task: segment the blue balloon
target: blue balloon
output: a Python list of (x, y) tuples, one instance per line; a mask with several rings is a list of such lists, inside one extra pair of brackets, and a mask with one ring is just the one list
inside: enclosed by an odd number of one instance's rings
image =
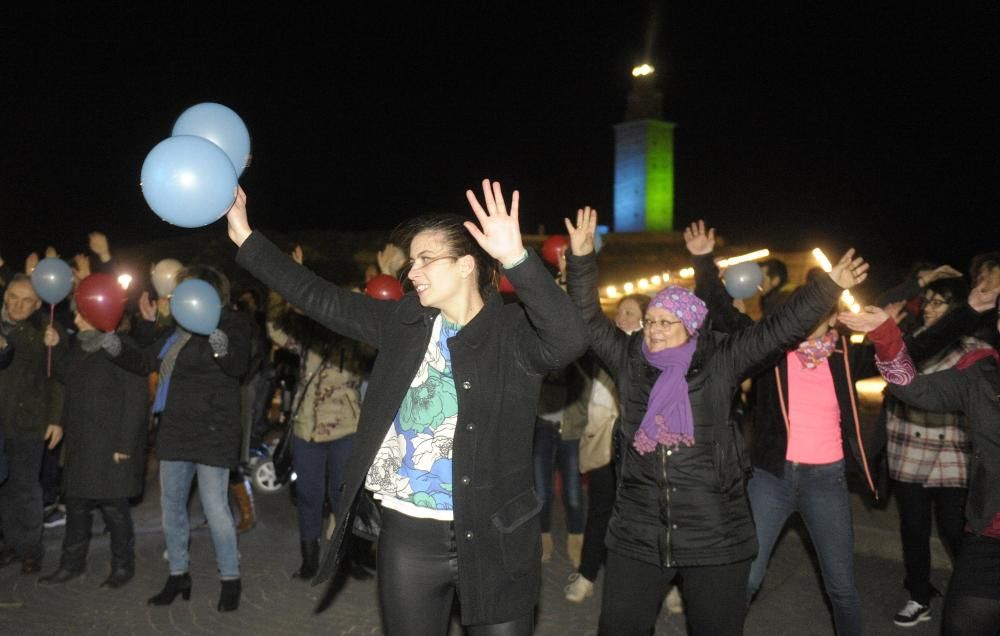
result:
[(184, 111), (176, 121), (171, 135), (193, 135), (209, 140), (224, 151), (232, 163), (238, 178), (250, 161), (250, 137), (247, 127), (237, 113), (223, 105), (209, 102), (195, 105)]
[(735, 299), (744, 299), (752, 297), (757, 291), (762, 281), (762, 273), (759, 265), (752, 262), (745, 262), (728, 267), (723, 274), (724, 285), (729, 295)]
[(40, 261), (31, 274), (31, 283), (36, 292), (41, 299), (51, 304), (56, 304), (65, 299), (72, 289), (73, 283), (73, 274), (68, 264), (59, 258), (49, 257)]
[(178, 284), (174, 290), (170, 300), (171, 313), (180, 326), (193, 333), (204, 335), (210, 335), (218, 326), (222, 308), (221, 299), (213, 286), (203, 280), (195, 279), (189, 279)]
[(156, 145), (147, 156), (141, 169), (141, 184), (143, 196), (152, 210), (166, 222), (182, 227), (199, 227), (207, 225), (222, 217), (235, 201), (237, 186), (236, 174), (226, 154), (211, 142), (199, 137), (187, 135), (170, 137)]

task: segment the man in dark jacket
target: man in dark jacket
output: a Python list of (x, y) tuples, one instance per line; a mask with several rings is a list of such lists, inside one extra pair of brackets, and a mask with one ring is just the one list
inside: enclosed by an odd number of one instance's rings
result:
[(62, 386), (47, 375), (47, 353), (44, 341), (45, 321), (38, 313), (41, 303), (27, 276), (18, 273), (10, 281), (4, 293), (4, 304), (0, 318), (0, 333), (17, 352), (9, 367), (0, 373), (0, 424), (3, 428), (9, 471), (9, 480), (0, 487), (0, 521), (2, 525), (5, 547), (0, 556), (0, 567), (20, 560), (24, 574), (38, 573), (43, 555), (42, 534), (42, 494), (39, 476), (45, 441), (54, 449), (63, 435), (59, 424), (62, 413)]
[[(0, 370), (6, 369), (13, 357), (13, 349), (2, 335), (0, 335)], [(8, 466), (5, 449), (4, 437), (2, 427), (0, 425), (0, 484), (7, 480), (8, 472)]]

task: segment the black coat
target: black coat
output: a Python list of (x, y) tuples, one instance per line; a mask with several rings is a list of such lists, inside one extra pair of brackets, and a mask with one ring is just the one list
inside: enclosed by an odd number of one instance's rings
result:
[[(540, 588), (540, 501), (533, 487), (532, 449), (534, 418), (542, 376), (548, 371), (564, 367), (585, 352), (586, 337), (579, 313), (552, 279), (535, 253), (530, 254), (527, 260), (506, 272), (524, 305), (504, 305), (498, 293), (487, 296), (484, 308), (449, 342), (459, 407), (454, 443), (454, 530), (457, 542), (461, 617), (464, 624), (504, 622), (526, 614), (536, 604)], [(299, 266), (256, 231), (241, 246), (237, 259), (242, 266), (309, 316), (334, 331), (378, 349), (344, 481), (337, 517), (337, 530), (325, 556), (318, 581), (326, 580), (336, 569), (358, 496), (370, 467), (428, 347), (437, 309), (423, 307), (414, 293), (406, 294), (400, 302), (380, 301), (332, 285)]]
[[(47, 367), (48, 352), (43, 342), (44, 332), (49, 319), (40, 312), (36, 312), (32, 316), (16, 323), (0, 325), (0, 330), (15, 352), (6, 369), (0, 371), (0, 421), (7, 439), (42, 440), (48, 425), (61, 423), (63, 392), (60, 382), (48, 376)], [(60, 335), (60, 343), (54, 348), (53, 355), (57, 355), (66, 348), (67, 336), (57, 322), (55, 326)]]
[(889, 384), (888, 388), (892, 395), (917, 408), (934, 412), (962, 412), (972, 440), (972, 453), (970, 457), (966, 517), (973, 532), (981, 534), (1000, 514), (1000, 371), (995, 360), (991, 358), (982, 361), (965, 370), (951, 369), (925, 375), (917, 375), (911, 384), (904, 386)]
[[(101, 351), (86, 353), (78, 343), (74, 343), (66, 354), (54, 362), (54, 374), (64, 385), (63, 445), (64, 461), (63, 480), (65, 494), (70, 497), (105, 499), (134, 497), (142, 492), (145, 463), (144, 459), (148, 387), (146, 378), (118, 367)], [(117, 464), (111, 458), (115, 452), (129, 454), (129, 459)]]
[[(160, 415), (156, 446), (158, 459), (184, 461), (233, 469), (238, 465), (242, 434), (240, 381), (248, 369), (252, 326), (249, 317), (242, 313), (223, 310), (218, 328), (228, 336), (228, 354), (221, 357), (215, 356), (206, 336), (194, 334), (179, 352), (171, 378), (164, 409)], [(124, 342), (122, 352), (113, 360), (124, 369), (143, 375), (159, 370), (160, 362), (159, 355), (173, 330), (163, 330), (155, 337), (149, 339), (149, 331), (155, 329), (152, 323), (142, 321), (138, 327), (137, 340), (152, 343), (140, 348)]]
[(606, 540), (609, 549), (639, 561), (673, 567), (720, 565), (750, 559), (757, 553), (756, 536), (745, 492), (741, 439), (730, 417), (731, 404), (741, 378), (752, 367), (799, 342), (835, 303), (841, 289), (827, 276), (795, 293), (774, 316), (731, 335), (702, 329), (687, 377), (695, 430), (695, 445), (671, 450), (659, 445), (655, 451), (642, 456), (631, 443), (646, 411), (650, 392), (661, 371), (648, 364), (641, 350), (642, 331), (626, 336), (602, 312), (598, 300), (596, 258), (592, 255), (577, 257), (568, 255), (569, 293), (582, 311), (590, 332), (592, 349), (610, 371), (618, 389), (622, 423), (617, 434), (620, 449), (618, 493)]

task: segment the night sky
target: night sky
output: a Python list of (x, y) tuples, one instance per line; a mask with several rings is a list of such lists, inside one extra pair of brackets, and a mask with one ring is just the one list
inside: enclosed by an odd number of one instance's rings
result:
[(0, 20), (0, 220), (0, 254), (14, 262), (52, 242), (66, 255), (84, 248), (87, 230), (102, 229), (120, 246), (187, 232), (164, 224), (145, 205), (138, 185), (141, 162), (185, 108), (201, 101), (223, 102), (244, 117), (253, 137), (254, 164), (243, 175), (253, 225), (281, 230), (390, 228), (405, 217), (428, 211), (466, 211), (463, 191), (488, 175), (522, 191), (523, 231), (560, 228), (561, 218), (585, 203), (612, 215), (613, 124), (623, 119), (631, 69), (650, 50), (669, 119), (676, 122), (677, 226), (703, 216), (735, 243), (775, 248), (859, 246), (875, 264), (902, 268), (919, 255), (965, 267), (973, 253), (1000, 248), (1000, 36), (1000, 10), (995, 3), (935, 3), (938, 8), (912, 7), (915, 3), (812, 3), (826, 7), (772, 8), (789, 3), (627, 3), (582, 1), (568, 4), (497, 2), (440, 3), (357, 3), (358, 7), (284, 8), (263, 13), (238, 4), (231, 10), (132, 7), (102, 12), (79, 2), (55, 12), (11, 13)]

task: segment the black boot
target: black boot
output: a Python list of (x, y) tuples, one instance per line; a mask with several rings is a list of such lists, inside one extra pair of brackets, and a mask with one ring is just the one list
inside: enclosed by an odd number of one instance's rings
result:
[[(134, 575), (133, 569), (123, 568), (112, 569), (111, 574), (102, 582), (100, 587), (104, 588), (105, 587), (115, 589), (122, 587), (132, 579)], [(189, 593), (190, 588), (188, 588)]]
[(43, 585), (48, 585), (63, 584), (82, 575), (83, 571), (68, 569), (61, 566), (58, 570), (51, 574), (39, 578), (39, 583)]
[(319, 552), (319, 539), (305, 541), (301, 541), (300, 546), (302, 559), (302, 563), (298, 571), (293, 574), (293, 578), (309, 580), (315, 576), (318, 570)]
[(241, 591), (241, 583), (240, 579), (233, 579), (231, 580), (222, 580), (221, 592), (217, 608), (219, 612), (226, 612), (238, 610)]
[(180, 575), (170, 575), (160, 593), (148, 599), (147, 603), (150, 605), (170, 605), (178, 595), (181, 595), (186, 602), (190, 599), (191, 589), (192, 585), (190, 575), (187, 573)]

